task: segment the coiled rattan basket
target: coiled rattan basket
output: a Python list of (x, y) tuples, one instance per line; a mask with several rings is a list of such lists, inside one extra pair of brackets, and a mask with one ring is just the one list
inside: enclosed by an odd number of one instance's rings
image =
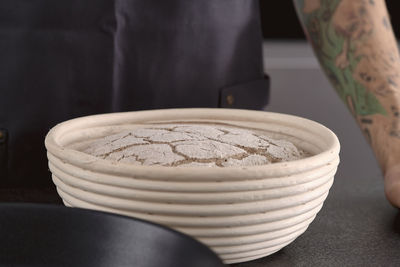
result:
[[(45, 141), (48, 152), (49, 165), (55, 185), (65, 204), (69, 206), (101, 210), (137, 217), (166, 225), (195, 237), (210, 247), (227, 263), (242, 262), (262, 257), (275, 252), (290, 243), (306, 230), (321, 208), (331, 186), (339, 161), (339, 142), (334, 133), (322, 125), (312, 121), (295, 116), (259, 111), (216, 109), (170, 109), (108, 114), (83, 117), (64, 122), (51, 129)], [(298, 160), (259, 166), (237, 167), (184, 167), (138, 166), (108, 161), (80, 152), (87, 143), (101, 137), (140, 125), (159, 123), (189, 123), (220, 123), (263, 131), (272, 137), (285, 139), (292, 142), (298, 147), (312, 154), (312, 156)]]

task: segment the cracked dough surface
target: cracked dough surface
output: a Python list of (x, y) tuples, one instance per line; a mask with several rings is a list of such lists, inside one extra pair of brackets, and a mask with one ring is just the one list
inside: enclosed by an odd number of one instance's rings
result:
[(263, 165), (278, 162), (295, 160), (305, 157), (305, 153), (297, 148), (289, 141), (273, 139), (264, 135), (246, 129), (230, 127), (222, 125), (180, 124), (160, 124), (139, 128), (104, 137), (92, 142), (82, 152), (101, 158), (113, 161), (141, 165), (183, 166), (181, 167), (199, 166), (212, 167), (245, 166)]

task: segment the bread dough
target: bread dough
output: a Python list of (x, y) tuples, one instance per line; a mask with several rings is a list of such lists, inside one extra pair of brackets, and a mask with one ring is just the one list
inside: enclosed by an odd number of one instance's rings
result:
[(139, 165), (157, 165), (179, 167), (203, 166), (208, 167), (249, 166), (268, 164), (278, 162), (295, 160), (305, 157), (306, 153), (296, 148), (291, 142), (284, 140), (276, 140), (264, 135), (246, 129), (230, 127), (223, 125), (189, 124), (160, 124), (139, 128), (104, 137), (92, 142), (82, 151), (100, 158), (117, 162)]

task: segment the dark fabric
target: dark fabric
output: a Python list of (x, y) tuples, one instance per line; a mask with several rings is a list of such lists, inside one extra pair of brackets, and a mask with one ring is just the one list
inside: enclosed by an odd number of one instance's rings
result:
[(8, 156), (7, 158), (8, 152), (8, 133), (6, 129), (0, 129), (0, 172), (2, 172), (5, 176), (7, 173), (7, 166)]
[[(34, 185), (51, 183), (43, 141), (48, 130), (57, 123), (71, 118), (98, 113), (174, 107), (218, 107), (222, 89), (262, 79), (261, 36), (258, 1), (228, 0), (171, 0), (167, 1), (149, 0), (6, 0), (0, 2), (0, 128), (8, 129), (8, 153), (0, 156), (8, 158), (8, 176), (5, 169), (0, 170), (0, 185)], [(268, 99), (268, 88), (260, 88), (254, 91), (243, 87), (242, 97), (247, 99), (247, 103), (255, 103), (248, 108), (261, 109), (264, 102), (258, 99)]]
[[(223, 108), (233, 108), (248, 109), (252, 109), (256, 106), (261, 107), (268, 105), (268, 98), (265, 97), (265, 88), (269, 88), (270, 84), (269, 76), (265, 76), (263, 79), (255, 80), (250, 82), (238, 84), (233, 86), (227, 87), (220, 90), (220, 101), (219, 106)], [(249, 94), (253, 97), (248, 97)]]
[(15, 204), (0, 204), (0, 233), (2, 244), (0, 248), (0, 266), (81, 266), (106, 267), (110, 266), (169, 267), (222, 267), (223, 265), (217, 255), (204, 245), (188, 236), (165, 227), (138, 219), (115, 215), (103, 212), (49, 205)]

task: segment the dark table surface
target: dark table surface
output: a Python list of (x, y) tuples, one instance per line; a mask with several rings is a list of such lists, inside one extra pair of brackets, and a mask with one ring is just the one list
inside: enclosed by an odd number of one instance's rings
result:
[[(291, 244), (274, 254), (260, 259), (244, 263), (231, 265), (241, 267), (280, 266), (400, 266), (400, 211), (389, 204), (384, 197), (382, 177), (373, 157), (361, 149), (360, 157), (351, 159), (346, 156), (346, 149), (342, 148), (342, 161), (335, 177), (335, 181), (326, 200), (322, 209), (304, 234), (299, 237)], [(54, 203), (62, 204), (57, 194), (54, 187), (50, 188), (26, 189), (0, 189), (0, 201)], [(356, 144), (353, 149), (358, 149)]]
[[(342, 161), (336, 176), (334, 184), (322, 209), (304, 234), (299, 237), (292, 243), (275, 254), (256, 260), (244, 263), (231, 265), (239, 267), (284, 266), (400, 266), (400, 213), (398, 209), (392, 207), (386, 200), (384, 196), (382, 182), (379, 172), (373, 161), (353, 169), (351, 161), (347, 163)], [(54, 188), (39, 188), (37, 189), (0, 189), (0, 201), (54, 203), (62, 204)]]

